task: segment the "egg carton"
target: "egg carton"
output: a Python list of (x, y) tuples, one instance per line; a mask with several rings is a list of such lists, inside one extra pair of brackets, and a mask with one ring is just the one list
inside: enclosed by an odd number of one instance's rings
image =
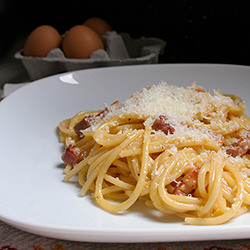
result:
[(98, 50), (92, 53), (89, 59), (73, 59), (65, 57), (63, 51), (59, 48), (54, 49), (49, 52), (46, 57), (41, 58), (37, 57), (28, 57), (23, 55), (23, 48), (15, 53), (14, 57), (21, 60), (31, 80), (36, 80), (40, 78), (59, 73), (83, 69), (102, 67), (127, 65), (148, 64), (153, 64), (158, 63), (159, 55), (163, 54), (167, 42), (157, 38), (149, 38), (143, 37), (136, 39), (131, 38), (130, 34), (124, 33), (118, 33), (114, 31), (109, 31), (102, 37), (105, 48), (105, 50)]

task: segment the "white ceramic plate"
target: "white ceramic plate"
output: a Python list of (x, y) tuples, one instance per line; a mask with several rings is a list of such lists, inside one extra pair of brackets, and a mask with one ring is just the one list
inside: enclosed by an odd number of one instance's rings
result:
[(173, 65), (152, 65), (104, 68), (85, 70), (62, 74), (36, 81), (14, 92), (0, 103), (0, 150), (1, 154), (0, 175), (0, 219), (17, 228), (36, 234), (60, 239), (96, 242), (144, 242), (208, 240), (249, 238), (250, 232), (250, 213), (244, 215), (233, 220), (226, 224), (217, 226), (194, 226), (186, 225), (180, 220), (175, 217), (161, 215), (153, 212), (141, 204), (137, 204), (128, 212), (122, 215), (109, 214), (101, 209), (87, 196), (83, 198), (79, 196), (79, 187), (73, 184), (63, 182), (63, 169), (61, 163), (62, 146), (59, 142), (56, 130), (59, 122), (81, 110), (102, 108), (104, 103), (110, 103), (116, 100), (124, 101), (135, 91), (163, 80), (171, 84), (188, 85), (195, 81), (209, 90), (219, 89), (223, 92), (239, 95), (246, 101), (248, 116), (250, 112), (250, 68), (245, 66), (223, 65), (213, 65), (175, 64)]

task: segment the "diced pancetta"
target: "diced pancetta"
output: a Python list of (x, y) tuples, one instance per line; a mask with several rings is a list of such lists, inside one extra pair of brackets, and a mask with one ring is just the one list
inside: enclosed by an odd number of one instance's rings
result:
[(173, 134), (175, 132), (175, 128), (166, 121), (168, 120), (166, 116), (162, 115), (160, 115), (154, 122), (152, 126), (152, 129), (156, 131), (160, 130), (166, 134), (166, 135), (171, 134)]
[(83, 150), (80, 148), (72, 144), (67, 147), (65, 152), (62, 156), (62, 160), (67, 164), (73, 165), (78, 163), (83, 160), (83, 159), (87, 157), (88, 153), (87, 151)]
[(175, 188), (174, 193), (175, 195), (186, 196), (193, 193), (195, 190), (197, 186), (197, 181), (198, 175), (200, 168), (196, 168), (189, 171), (189, 172), (185, 174), (183, 178), (178, 182)]

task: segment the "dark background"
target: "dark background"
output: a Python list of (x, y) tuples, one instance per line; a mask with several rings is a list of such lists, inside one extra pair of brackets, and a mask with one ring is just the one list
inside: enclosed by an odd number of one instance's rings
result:
[(114, 30), (118, 32), (127, 32), (134, 38), (138, 38), (141, 36), (161, 38), (167, 42), (164, 55), (160, 57), (160, 63), (218, 63), (250, 65), (250, 8), (247, 1), (193, 1), (189, 0), (171, 1), (156, 1), (152, 0), (136, 1), (107, 1), (87, 0), (77, 1), (73, 0), (69, 1), (55, 1), (49, 0), (38, 1), (0, 0), (0, 62), (12, 59), (14, 51), (21, 49), (28, 34), (39, 25), (44, 24), (48, 24), (54, 26), (61, 34), (74, 25), (81, 24), (89, 17), (96, 16), (103, 18), (110, 23)]

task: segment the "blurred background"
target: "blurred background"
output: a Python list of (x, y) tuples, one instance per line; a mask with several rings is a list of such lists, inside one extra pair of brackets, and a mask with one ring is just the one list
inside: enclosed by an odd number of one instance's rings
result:
[(249, 34), (250, 20), (250, 8), (246, 1), (226, 1), (222, 0), (214, 1), (207, 1), (185, 0), (171, 1), (143, 0), (130, 2), (128, 1), (110, 1), (86, 0), (78, 1), (74, 0), (68, 1), (54, 1), (48, 0), (36, 1), (0, 0), (0, 82), (13, 81), (21, 81), (27, 77), (22, 69), (21, 63), (17, 60), (13, 58), (14, 53), (22, 48), (25, 40), (31, 31), (38, 26), (42, 24), (48, 24), (53, 26), (62, 34), (71, 27), (77, 24), (82, 24), (87, 18), (95, 16), (101, 17), (111, 25), (115, 31), (128, 33), (134, 38), (138, 38), (142, 36), (159, 38), (166, 41), (165, 53), (159, 57), (159, 63), (216, 63), (250, 65), (250, 38)]

